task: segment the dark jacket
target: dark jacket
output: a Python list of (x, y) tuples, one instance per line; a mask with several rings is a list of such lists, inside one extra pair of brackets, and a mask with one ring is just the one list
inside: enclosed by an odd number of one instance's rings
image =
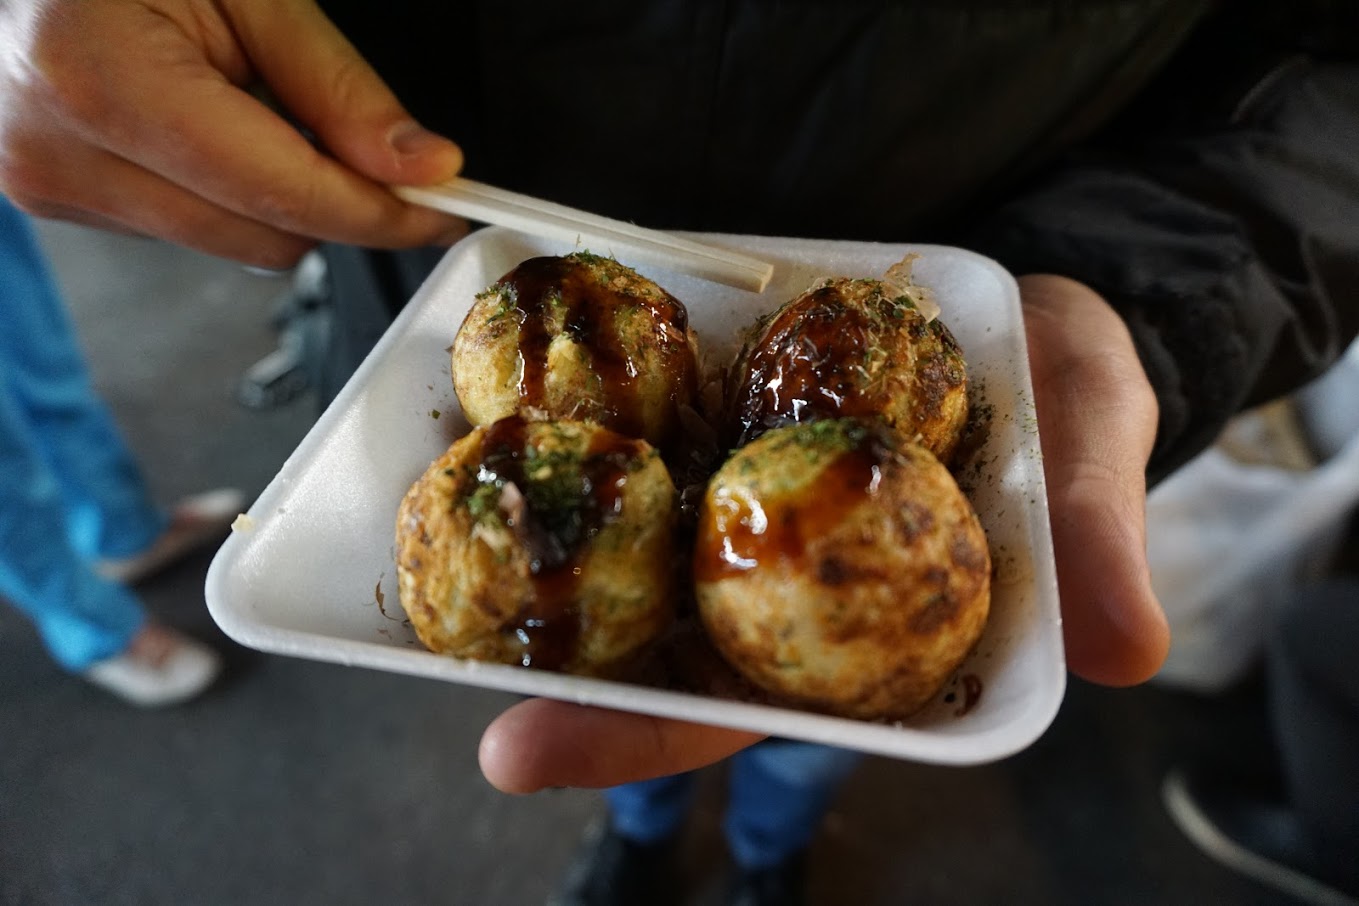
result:
[(327, 8), (418, 117), (464, 145), (467, 176), (655, 227), (966, 245), (992, 255), (1015, 272), (1059, 272), (1091, 284), (1124, 314), (1162, 405), (1161, 425), (1150, 474), (1156, 478), (1210, 443), (1226, 419), (1240, 408), (1289, 390), (1324, 369), (1359, 325), (1359, 2), (1302, 0), (1279, 3), (1197, 0), (872, 0), (671, 0), (574, 0), (570, 4), (489, 0), (478, 3), (397, 3), (329, 3)]

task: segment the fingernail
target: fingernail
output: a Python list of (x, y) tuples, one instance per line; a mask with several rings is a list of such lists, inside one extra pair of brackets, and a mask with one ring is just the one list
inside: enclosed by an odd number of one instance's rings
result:
[(427, 153), (439, 148), (445, 148), (453, 144), (447, 139), (425, 129), (413, 120), (409, 120), (396, 124), (388, 133), (389, 144), (402, 156), (413, 156)]

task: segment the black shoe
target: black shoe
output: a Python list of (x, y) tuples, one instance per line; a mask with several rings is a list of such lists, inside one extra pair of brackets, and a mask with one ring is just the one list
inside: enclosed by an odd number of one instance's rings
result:
[(803, 906), (807, 903), (806, 884), (805, 853), (800, 852), (773, 866), (754, 870), (741, 869), (735, 878), (727, 899), (727, 906)]
[(1276, 802), (1218, 777), (1209, 778), (1177, 770), (1170, 773), (1162, 787), (1162, 799), (1173, 821), (1204, 854), (1233, 870), (1306, 903), (1322, 906), (1359, 906), (1359, 880), (1351, 876), (1355, 869), (1332, 865), (1323, 859), (1314, 841), (1309, 840), (1299, 818), (1282, 802)]
[(624, 838), (606, 824), (600, 824), (588, 832), (581, 853), (568, 869), (561, 893), (549, 902), (554, 906), (675, 906), (680, 902), (676, 857), (678, 840), (674, 838), (651, 844), (640, 844)]

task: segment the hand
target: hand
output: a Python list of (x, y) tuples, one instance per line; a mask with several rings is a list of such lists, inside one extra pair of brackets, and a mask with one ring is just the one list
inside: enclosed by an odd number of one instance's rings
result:
[[(1062, 277), (1038, 275), (1019, 279), (1044, 459), (1069, 666), (1076, 675), (1106, 685), (1131, 685), (1151, 678), (1165, 658), (1169, 643), (1168, 627), (1151, 587), (1145, 549), (1145, 472), (1156, 431), (1158, 406), (1124, 324), (1103, 299), (1086, 286)], [(506, 792), (531, 792), (547, 786), (600, 787), (697, 768), (718, 760), (758, 740), (755, 734), (533, 699), (509, 709), (487, 728), (480, 749), (481, 768), (492, 784)]]
[[(12, 0), (0, 6), (0, 190), (29, 213), (154, 236), (250, 264), (275, 268), (290, 266), (319, 239), (379, 247), (403, 247), (450, 240), (466, 229), (459, 220), (399, 201), (384, 184), (428, 184), (455, 176), (463, 160), (458, 146), (420, 128), (356, 51), (311, 0)], [(250, 92), (262, 83), (321, 144), (321, 150)]]
[(1031, 275), (1019, 279), (1041, 440), (1062, 611), (1067, 663), (1073, 673), (1092, 682), (1114, 686), (1136, 685), (1154, 675), (1168, 655), (1170, 630), (1152, 589), (1146, 553), (1145, 510), (1145, 474), (1157, 430), (1158, 405), (1123, 321), (1096, 292), (1076, 281), (1054, 275)]

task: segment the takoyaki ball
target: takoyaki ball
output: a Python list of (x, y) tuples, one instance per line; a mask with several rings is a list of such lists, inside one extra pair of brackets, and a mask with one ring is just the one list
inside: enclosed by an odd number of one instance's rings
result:
[(644, 440), (626, 437), (589, 422), (529, 422), (515, 416), (475, 429), (452, 445), (411, 488), (401, 503), (397, 520), (397, 564), (400, 600), (419, 638), (431, 650), (466, 658), (591, 675), (616, 675), (672, 622), (676, 586), (673, 553), (676, 491), (656, 451)]
[(759, 321), (747, 339), (732, 374), (727, 432), (737, 446), (774, 427), (824, 418), (849, 417), (881, 418), (906, 438), (916, 440), (946, 464), (951, 460), (968, 417), (967, 373), (960, 347), (944, 323), (923, 316), (910, 287), (871, 279), (834, 278), (822, 282)]
[(680, 434), (679, 411), (682, 406), (697, 406), (697, 343), (684, 305), (652, 281), (610, 258), (582, 252), (560, 257), (537, 257), (524, 261), (479, 295), (456, 336), (452, 351), (452, 375), (461, 406), (472, 425), (485, 425), (516, 413), (532, 419), (590, 420), (666, 449)]
[(766, 691), (813, 709), (863, 719), (902, 718), (919, 709), (940, 689), (978, 640), (987, 621), (990, 599), (990, 557), (985, 534), (970, 504), (944, 466), (925, 448), (893, 438), (880, 423), (846, 419), (820, 421), (773, 429), (735, 453), (712, 477), (700, 513), (694, 565), (699, 616), (716, 648), (733, 667)]

